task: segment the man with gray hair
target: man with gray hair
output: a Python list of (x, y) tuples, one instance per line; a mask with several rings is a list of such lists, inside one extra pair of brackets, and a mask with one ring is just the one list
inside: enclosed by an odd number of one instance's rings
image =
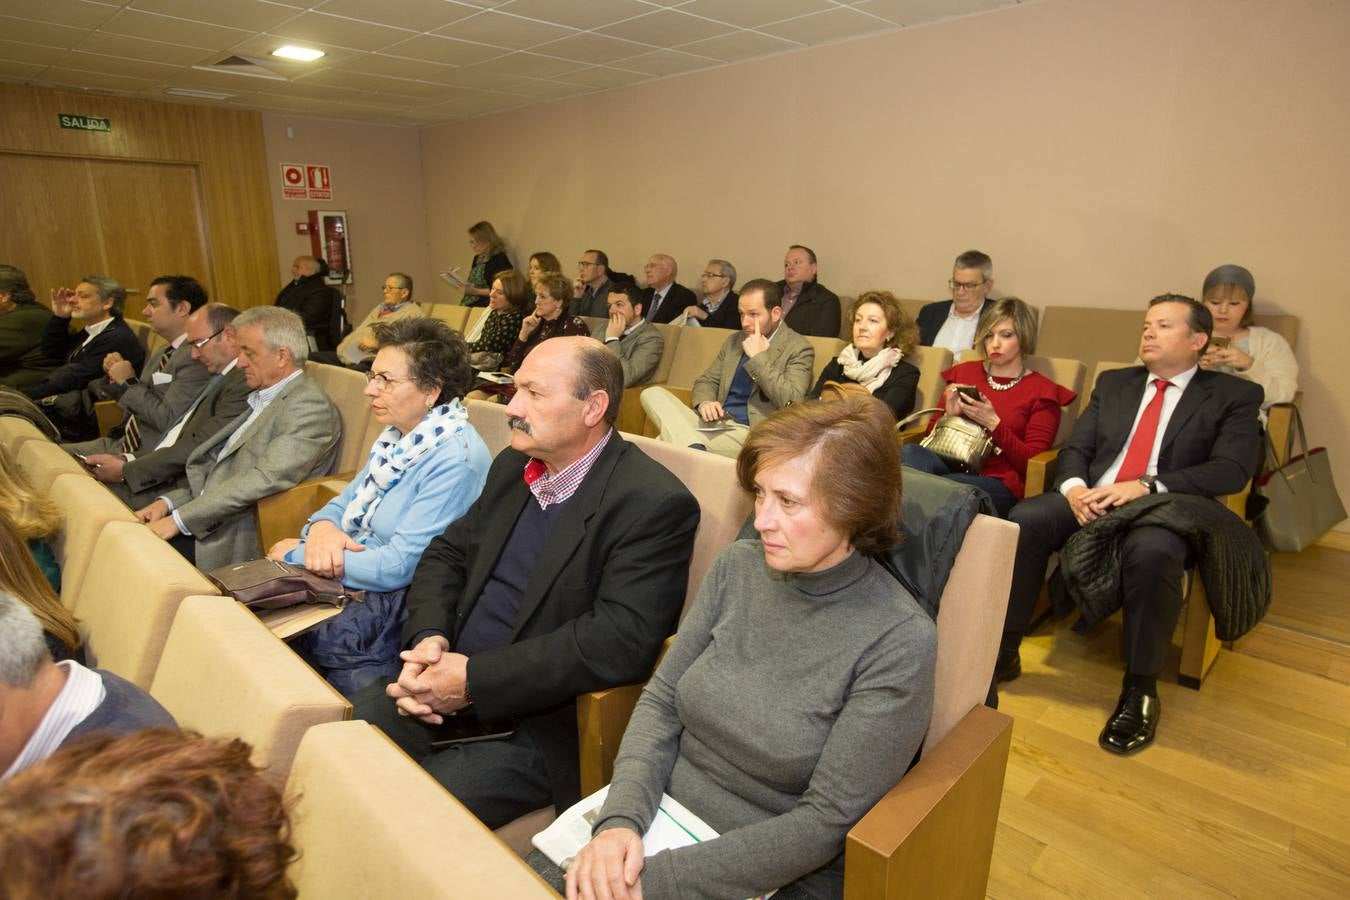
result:
[(176, 727), (172, 716), (144, 690), (107, 671), (89, 669), (71, 660), (52, 662), (41, 626), (28, 606), (8, 592), (0, 591), (0, 783), (50, 756), (66, 744), (89, 733), (104, 732), (122, 734), (150, 727)]
[(706, 265), (701, 277), (701, 296), (698, 302), (685, 308), (686, 325), (734, 329), (740, 327), (737, 293), (733, 290), (737, 275), (735, 267), (728, 261), (720, 259), (711, 259)]
[[(330, 471), (341, 429), (339, 413), (325, 394), (302, 370), (309, 351), (303, 323), (297, 314), (274, 306), (253, 307), (235, 318), (233, 325), (239, 351), (237, 363), (251, 392), (246, 399), (250, 410), (204, 440), (186, 460), (185, 480), (136, 513), (156, 534), (173, 544), (205, 572), (261, 556), (253, 509), (258, 500)], [(192, 537), (196, 545), (190, 548), (181, 538)]]
[(920, 344), (926, 346), (945, 347), (957, 354), (974, 346), (979, 319), (993, 303), (987, 298), (993, 286), (993, 267), (991, 258), (980, 250), (968, 250), (955, 259), (949, 286), (952, 292), (951, 299), (927, 304), (921, 308), (916, 318), (920, 331)]
[[(580, 797), (576, 695), (645, 679), (683, 604), (699, 507), (682, 483), (612, 428), (624, 388), (620, 360), (591, 338), (572, 336), (546, 340), (528, 355), (514, 376), (517, 392), (507, 407), (513, 445), (496, 456), (481, 495), (468, 512), (428, 545), (408, 590), (402, 673), (394, 683), (377, 683), (354, 697), (354, 716), (375, 723), (486, 824), (495, 828), (543, 805), (565, 809)], [(474, 721), (511, 724), (497, 739), (441, 745), (440, 725)]]
[(669, 323), (679, 317), (688, 306), (696, 304), (697, 300), (693, 292), (676, 281), (678, 270), (676, 260), (666, 253), (656, 253), (650, 257), (644, 268), (647, 286), (643, 300), (646, 320), (657, 323)]

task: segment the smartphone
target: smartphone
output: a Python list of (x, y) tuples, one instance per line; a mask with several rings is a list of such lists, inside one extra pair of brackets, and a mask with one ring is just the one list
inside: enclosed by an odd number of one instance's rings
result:
[(82, 464), (89, 468), (96, 468), (100, 467), (100, 464), (90, 462), (88, 457), (83, 454), (75, 454)]
[(1228, 349), (1231, 344), (1231, 338), (1227, 337), (1213, 337), (1211, 340), (1211, 344), (1215, 347), (1221, 349)]
[(958, 385), (957, 392), (972, 402), (980, 402), (981, 396), (977, 388), (973, 386), (963, 385)]
[(431, 747), (439, 749), (459, 744), (490, 740), (500, 740), (509, 738), (515, 733), (517, 726), (513, 720), (506, 720), (499, 722), (482, 722), (474, 713), (462, 713), (457, 715), (445, 716), (442, 724), (437, 726), (428, 726), (431, 732)]

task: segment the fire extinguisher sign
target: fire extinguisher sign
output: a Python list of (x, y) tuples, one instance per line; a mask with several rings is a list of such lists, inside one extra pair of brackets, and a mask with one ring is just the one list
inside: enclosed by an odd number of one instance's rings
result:
[(331, 201), (333, 197), (330, 167), (325, 165), (282, 163), (281, 168), (281, 176), (283, 197), (287, 199), (302, 199)]

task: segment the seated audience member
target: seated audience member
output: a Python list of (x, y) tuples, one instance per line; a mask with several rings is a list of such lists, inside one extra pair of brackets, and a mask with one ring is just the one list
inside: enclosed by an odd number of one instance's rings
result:
[(39, 620), (49, 653), (54, 660), (74, 659), (83, 662), (83, 640), (74, 617), (61, 603), (51, 583), (39, 566), (25, 539), (21, 524), (16, 518), (22, 511), (8, 512), (0, 511), (0, 592), (7, 593), (26, 605)]
[[(1198, 368), (1212, 329), (1208, 307), (1181, 295), (1165, 294), (1150, 300), (1141, 340), (1141, 366), (1101, 373), (1087, 409), (1058, 455), (1055, 491), (1028, 499), (1014, 507), (1010, 517), (1020, 528), (1004, 636), (995, 675), (1000, 682), (1020, 675), (1019, 646), (1043, 582), (1049, 557), (1082, 527), (1142, 497), (1162, 492), (1214, 497), (1240, 490), (1251, 475), (1259, 442), (1260, 387), (1235, 377)], [(1126, 672), (1120, 699), (1098, 740), (1103, 749), (1125, 755), (1152, 743), (1161, 713), (1155, 685), (1175, 629), (1182, 601), (1181, 578), (1189, 547), (1181, 536), (1158, 526), (1131, 526), (1123, 544), (1121, 564)]]
[[(587, 250), (578, 261), (578, 275), (573, 284), (573, 302), (572, 307), (575, 315), (602, 318), (608, 316), (608, 302), (607, 298), (611, 283), (608, 256), (604, 252), (596, 250)], [(532, 278), (532, 284), (535, 290), (539, 289), (538, 279)]]
[(1298, 390), (1298, 364), (1287, 341), (1276, 332), (1253, 324), (1254, 278), (1247, 269), (1236, 265), (1226, 265), (1213, 270), (1204, 280), (1202, 298), (1213, 316), (1214, 326), (1211, 342), (1200, 362), (1201, 368), (1235, 375), (1259, 385), (1264, 392), (1263, 409), (1273, 404), (1292, 402)]
[[(184, 477), (155, 501), (136, 512), (160, 538), (174, 542), (204, 572), (258, 557), (259, 549), (253, 507), (259, 499), (290, 488), (308, 478), (329, 473), (341, 428), (339, 414), (327, 396), (302, 370), (309, 350), (301, 319), (289, 310), (263, 306), (249, 309), (233, 320), (239, 348), (238, 365), (251, 392), (246, 399), (250, 410), (202, 441), (186, 460)], [(180, 536), (194, 539), (192, 544), (179, 540)]]
[(174, 421), (157, 444), (134, 453), (89, 454), (83, 459), (88, 470), (131, 508), (136, 509), (151, 503), (164, 490), (179, 482), (186, 483), (185, 466), (188, 458), (198, 445), (248, 410), (247, 397), (251, 392), (242, 369), (237, 368), (238, 344), (233, 323), (239, 311), (223, 304), (209, 303), (192, 314), (188, 321), (186, 337), (190, 351), (210, 375), (210, 380), (188, 409)]
[(63, 531), (64, 523), (62, 512), (49, 497), (38, 492), (22, 469), (18, 465), (13, 452), (6, 445), (0, 445), (0, 498), (5, 498), (0, 514), (7, 515), (53, 590), (59, 592), (61, 585), (61, 574), (53, 552), (52, 541)]
[(486, 306), (491, 284), (499, 272), (512, 269), (512, 265), (506, 254), (504, 242), (490, 222), (484, 220), (476, 223), (468, 229), (469, 244), (474, 254), (470, 272), (464, 280), (464, 295), (460, 304), (469, 307)]
[(173, 718), (147, 692), (107, 671), (86, 668), (73, 660), (52, 661), (40, 622), (28, 606), (6, 592), (0, 590), (0, 783), (45, 759), (70, 742), (87, 734), (103, 731), (119, 734), (149, 727), (174, 727)]
[[(97, 436), (97, 424), (85, 389), (92, 379), (103, 376), (103, 360), (108, 353), (116, 353), (138, 370), (145, 359), (144, 350), (135, 334), (121, 317), (126, 293), (118, 282), (110, 278), (90, 275), (84, 278), (73, 291), (63, 287), (52, 292), (52, 317), (47, 321), (42, 339), (44, 354), (65, 362), (39, 382), (24, 389), (24, 393), (36, 400), (67, 441), (87, 440)], [(72, 317), (85, 326), (73, 334), (69, 327)]]
[(957, 354), (974, 346), (978, 322), (992, 301), (988, 300), (988, 293), (993, 288), (992, 261), (988, 255), (976, 250), (969, 250), (956, 257), (949, 285), (953, 299), (933, 302), (922, 307), (917, 317), (920, 334), (920, 345), (944, 347)]
[(617, 355), (621, 362), (625, 387), (651, 382), (659, 364), (665, 345), (664, 336), (644, 318), (642, 293), (633, 282), (619, 282), (612, 285), (609, 294), (609, 321), (595, 328), (591, 335)]
[(684, 311), (687, 325), (707, 327), (739, 328), (738, 294), (733, 290), (736, 280), (736, 271), (732, 263), (719, 259), (711, 259), (706, 266), (701, 277), (701, 295), (697, 303), (687, 306)]
[(481, 492), (491, 458), (460, 401), (471, 379), (466, 344), (443, 322), (428, 317), (375, 325), (374, 333), (378, 346), (365, 391), (375, 419), (386, 427), (372, 447), (368, 462), (341, 493), (310, 517), (300, 539), (286, 539), (269, 548), (269, 557), (298, 565), (366, 593), (364, 602), (350, 604), (337, 616), (300, 636), (292, 645), (345, 695), (352, 695), (378, 678), (398, 675), (405, 593), (418, 561), (430, 540), (463, 514)]
[(13, 266), (0, 264), (0, 384), (20, 390), (40, 382), (61, 363), (60, 359), (48, 356), (43, 349), (43, 337), (47, 323), (53, 314), (48, 308), (37, 301), (24, 272)]
[(341, 297), (337, 290), (326, 283), (327, 266), (322, 259), (311, 256), (299, 256), (294, 260), (291, 271), (293, 280), (282, 288), (274, 301), (274, 305), (294, 312), (301, 317), (312, 350), (332, 351), (341, 335), (332, 335), (334, 309), (341, 304)]
[[(569, 312), (568, 285), (565, 276), (544, 274), (537, 283), (534, 312), (523, 318), (515, 340), (502, 359), (501, 370), (509, 372), (515, 371), (535, 348), (549, 339), (564, 336), (589, 336), (589, 330), (582, 320)], [(476, 385), (466, 399), (480, 399), (506, 404), (514, 395), (517, 385), (512, 383), (504, 384), (482, 381)]]
[[(408, 592), (402, 671), (396, 683), (374, 685), (356, 698), (354, 716), (375, 723), (488, 826), (498, 827), (525, 813), (551, 804), (561, 810), (579, 799), (576, 695), (645, 679), (681, 610), (699, 511), (695, 500), (675, 477), (622, 438), (612, 427), (623, 391), (619, 361), (589, 338), (570, 337), (548, 342), (526, 359), (515, 377), (520, 388), (508, 407), (512, 445), (495, 458), (481, 496), (467, 513), (427, 545)], [(511, 736), (433, 749), (437, 726), (454, 713), (510, 724)]]
[(694, 383), (691, 396), (692, 409), (665, 388), (655, 387), (642, 392), (640, 400), (649, 418), (660, 431), (660, 439), (679, 445), (696, 447), (731, 457), (738, 455), (749, 428), (778, 409), (805, 398), (809, 386), (815, 353), (807, 340), (784, 324), (777, 284), (759, 278), (746, 283), (738, 299), (742, 330), (728, 337), (711, 365)]
[[(1052, 446), (1059, 427), (1063, 406), (1075, 401), (1078, 395), (1026, 367), (1024, 356), (1034, 354), (1039, 323), (1035, 310), (1017, 297), (1007, 297), (990, 303), (979, 324), (977, 346), (984, 360), (961, 363), (941, 373), (948, 384), (942, 398), (947, 414), (967, 419), (982, 427), (991, 437), (998, 452), (989, 454), (979, 475), (953, 471), (935, 453), (917, 444), (906, 445), (902, 452), (904, 465), (978, 487), (989, 495), (1000, 515), (1006, 518), (1013, 505), (1024, 496), (1028, 460)], [(974, 388), (980, 397), (975, 401), (960, 392), (961, 387)], [(937, 415), (929, 426), (930, 433), (937, 425)]]
[(522, 322), (533, 302), (533, 287), (517, 271), (509, 270), (496, 274), (489, 297), (489, 311), (478, 319), (474, 327), (465, 337), (468, 342), (469, 361), (473, 368), (482, 371), (492, 371), (500, 368), (502, 360), (520, 332)]
[(143, 314), (145, 319), (166, 343), (149, 354), (139, 377), (130, 363), (115, 352), (107, 354), (102, 362), (105, 376), (90, 382), (89, 389), (93, 400), (115, 400), (125, 412), (122, 422), (105, 437), (62, 446), (74, 455), (134, 453), (144, 447), (153, 448), (173, 424), (193, 403), (205, 387), (211, 375), (194, 356), (186, 338), (186, 328), (190, 315), (207, 303), (207, 293), (196, 280), (188, 276), (175, 275), (156, 278), (149, 287)]
[(888, 407), (898, 420), (913, 411), (920, 370), (904, 360), (917, 346), (917, 328), (892, 293), (884, 291), (868, 291), (858, 296), (853, 309), (853, 340), (836, 359), (827, 364), (809, 396), (810, 400), (819, 398), (827, 382), (861, 385)]
[[(873, 398), (852, 397), (839, 402), (798, 404), (776, 413), (754, 428), (737, 462), (739, 482), (756, 497), (754, 524), (760, 539), (739, 541), (720, 554), (671, 648), (648, 683), (628, 725), (593, 836), (567, 873), (569, 898), (622, 881), (632, 897), (753, 897), (792, 883), (796, 896), (841, 897), (844, 835), (903, 775), (927, 731), (934, 695), (936, 626), (909, 593), (872, 558), (897, 542), (902, 484), (889, 415)], [(644, 857), (641, 835), (650, 827), (663, 790), (720, 833), (717, 839)]]
[(378, 347), (373, 334), (373, 326), (378, 323), (389, 323), (403, 319), (425, 316), (423, 309), (413, 301), (413, 279), (402, 272), (394, 272), (387, 276), (382, 286), (382, 300), (351, 333), (341, 340), (334, 353), (313, 353), (310, 358), (317, 362), (342, 365), (367, 371)]
[(65, 748), (0, 787), (0, 866), (9, 897), (55, 900), (112, 900), (179, 897), (197, 900), (289, 900), (297, 895), (285, 873), (295, 856), (286, 806), (278, 790), (250, 760), (250, 746), (241, 741), (156, 728), (125, 736), (97, 735)]
[(539, 276), (546, 272), (562, 273), (561, 263), (553, 253), (546, 251), (541, 251), (530, 255), (526, 276), (532, 289)]
[(673, 257), (663, 253), (651, 255), (644, 268), (647, 286), (644, 296), (645, 319), (658, 323), (669, 323), (681, 315), (689, 306), (696, 305), (697, 299), (692, 291), (675, 281), (678, 271), (677, 264)]
[(807, 247), (795, 244), (789, 247), (784, 260), (784, 279), (777, 284), (781, 293), (784, 322), (800, 335), (838, 337), (841, 323), (841, 306), (837, 295), (820, 284), (817, 279), (817, 260), (814, 251)]

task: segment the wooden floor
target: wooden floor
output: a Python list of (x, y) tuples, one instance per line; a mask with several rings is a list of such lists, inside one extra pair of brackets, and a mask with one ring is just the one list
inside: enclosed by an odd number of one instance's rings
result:
[(1098, 749), (1096, 738), (1120, 691), (1119, 618), (1085, 638), (1072, 634), (1063, 623), (1043, 627), (1022, 645), (1023, 677), (1004, 686), (1000, 707), (1016, 719), (988, 890), (990, 897), (1159, 897), (1350, 898), (1350, 686), (1239, 652), (1223, 651), (1201, 692), (1176, 685), (1174, 658), (1169, 682), (1161, 685), (1162, 717), (1156, 744), (1132, 758), (1117, 757)]
[(1297, 554), (1272, 554), (1271, 561), (1273, 582), (1275, 589), (1271, 608), (1264, 621), (1269, 624), (1345, 643), (1350, 645), (1350, 553), (1314, 545)]

